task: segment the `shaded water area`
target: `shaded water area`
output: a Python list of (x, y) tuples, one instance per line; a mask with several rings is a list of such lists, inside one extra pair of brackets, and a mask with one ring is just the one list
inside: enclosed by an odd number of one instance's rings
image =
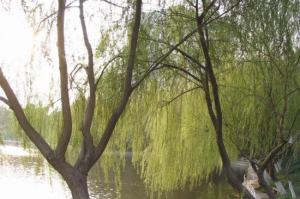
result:
[[(41, 199), (71, 199), (71, 194), (66, 184), (56, 172), (56, 171), (49, 167), (48, 163), (35, 151), (27, 152), (22, 147), (11, 145), (7, 145), (3, 146), (0, 146), (0, 198), (7, 199)], [(90, 196), (93, 199), (114, 199), (119, 197), (122, 199), (145, 199), (150, 198), (147, 194), (146, 188), (136, 171), (131, 164), (130, 155), (128, 155), (126, 159), (126, 164), (124, 172), (122, 172), (122, 189), (119, 194), (116, 190), (112, 172), (109, 180), (105, 180), (103, 175), (99, 170), (99, 166), (97, 165), (90, 171), (88, 181)], [(213, 174), (211, 183), (204, 183), (199, 187), (192, 190), (187, 189), (183, 190), (177, 190), (172, 193), (162, 197), (163, 198), (182, 199), (219, 199), (234, 198), (234, 192), (230, 186), (225, 181), (224, 177), (219, 175)]]

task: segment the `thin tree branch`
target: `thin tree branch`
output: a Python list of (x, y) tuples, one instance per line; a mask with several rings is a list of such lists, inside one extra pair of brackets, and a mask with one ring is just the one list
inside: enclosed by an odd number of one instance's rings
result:
[(136, 82), (132, 87), (134, 89), (138, 87), (149, 75), (151, 73), (168, 57), (171, 53), (183, 43), (187, 40), (194, 34), (198, 31), (199, 27), (188, 34), (179, 42), (171, 48), (170, 49), (166, 54), (161, 57), (157, 59), (147, 72), (141, 77), (141, 79)]
[(294, 125), (296, 121), (296, 119), (300, 112), (300, 108), (299, 108), (294, 118), (293, 117), (293, 121), (288, 132), (287, 138), (291, 136), (290, 135), (292, 131)]
[(265, 170), (268, 165), (272, 160), (278, 153), (283, 147), (287, 142), (288, 141), (283, 141), (274, 148), (263, 161), (260, 167), (261, 170)]
[(231, 141), (235, 146), (238, 150), (243, 156), (244, 157), (250, 162), (258, 166), (260, 165), (250, 157), (241, 149), (240, 148), (236, 143), (237, 142), (235, 142), (230, 138)]
[(11, 106), (9, 100), (4, 97), (0, 96), (0, 101), (4, 102), (5, 104), (11, 108)]
[(239, 2), (242, 2), (242, 0), (238, 0), (240, 1), (237, 1), (237, 3), (233, 5), (228, 9), (224, 12), (218, 16), (212, 19), (205, 22), (205, 24), (209, 24), (212, 23), (212, 22), (217, 20), (221, 18), (226, 14), (229, 12), (241, 3)]
[(188, 71), (182, 68), (169, 64), (163, 63), (163, 66), (166, 67), (175, 69), (187, 74), (188, 75), (194, 79), (202, 84), (203, 84), (203, 81), (194, 75), (192, 74)]
[[(284, 139), (284, 128), (285, 120), (285, 116), (287, 109), (287, 97), (285, 97), (284, 100), (283, 105), (283, 109), (281, 114), (281, 118), (279, 126), (280, 130), (280, 138), (282, 142)], [(287, 90), (287, 84), (285, 81), (284, 86), (284, 92), (286, 96)]]
[(75, 167), (81, 167), (81, 171), (82, 170), (87, 173), (91, 165), (92, 160), (94, 152), (94, 146), (93, 137), (91, 134), (91, 127), (93, 119), (95, 109), (96, 97), (96, 89), (94, 73), (94, 62), (93, 51), (89, 41), (84, 15), (83, 4), (85, 0), (79, 0), (79, 9), (80, 13), (79, 17), (80, 19), (83, 37), (88, 56), (88, 61), (87, 72), (89, 87), (89, 96), (85, 110), (83, 119), (81, 129), (83, 136), (82, 145), (80, 153), (76, 162)]
[(72, 122), (70, 105), (68, 89), (68, 74), (66, 58), (65, 50), (64, 25), (65, 4), (65, 0), (59, 0), (59, 5), (57, 17), (57, 43), (58, 49), (59, 67), (60, 71), (61, 91), (61, 97), (63, 117), (63, 129), (56, 150), (56, 154), (58, 159), (64, 159), (64, 157), (72, 132)]
[(276, 157), (281, 156), (283, 154), (297, 142), (299, 138), (300, 132), (300, 131), (299, 129), (297, 137), (294, 139), (292, 143), (290, 143), (288, 147), (284, 149), (281, 153), (276, 154), (275, 158)]
[(160, 107), (163, 107), (168, 105), (177, 99), (185, 94), (189, 93), (190, 92), (200, 88), (203, 89), (203, 87), (201, 86), (197, 86), (199, 87), (195, 87), (191, 89), (184, 91), (172, 99), (166, 102), (165, 103), (165, 104)]
[(203, 69), (205, 71), (206, 70), (205, 66), (202, 65), (204, 64), (202, 64), (197, 60), (184, 51), (178, 48), (176, 48), (176, 52), (177, 51), (185, 57), (189, 59), (195, 63), (199, 66), (199, 68)]
[[(41, 25), (43, 23), (50, 18), (56, 15), (57, 15), (58, 11), (56, 11), (47, 16), (39, 22), (38, 28), (37, 28), (38, 30)], [(77, 1), (79, 0), (75, 0), (66, 5), (66, 8), (70, 8), (72, 4), (76, 2)]]
[(100, 0), (114, 6), (121, 8), (125, 8), (121, 6), (111, 2), (107, 0)]
[(95, 86), (97, 87), (106, 69), (112, 62), (118, 58), (122, 58), (122, 57), (118, 55), (118, 56), (113, 57), (112, 59), (108, 61), (102, 70), (100, 75), (97, 80)]
[(296, 88), (296, 89), (288, 93), (280, 99), (275, 103), (275, 106), (279, 104), (281, 100), (284, 100), (282, 99), (286, 98), (291, 95), (295, 92), (300, 90), (300, 88)]

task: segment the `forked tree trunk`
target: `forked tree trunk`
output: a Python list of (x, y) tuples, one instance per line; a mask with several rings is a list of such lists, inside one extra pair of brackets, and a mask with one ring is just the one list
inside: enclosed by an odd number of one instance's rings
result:
[(68, 186), (71, 191), (73, 199), (89, 199), (89, 195), (87, 185), (87, 180), (88, 179), (79, 177), (74, 177), (74, 178), (67, 181)]
[(87, 182), (87, 175), (88, 173), (83, 167), (80, 169), (71, 165), (64, 160), (57, 160), (53, 159), (55, 160), (50, 160), (49, 162), (53, 167), (63, 178), (66, 182), (70, 190), (72, 195), (72, 199), (89, 199), (89, 196)]
[(89, 196), (87, 182), (87, 176), (78, 171), (79, 170), (74, 169), (70, 170), (68, 169), (66, 170), (61, 172), (61, 174), (64, 179), (67, 183), (72, 195), (72, 199), (89, 199)]

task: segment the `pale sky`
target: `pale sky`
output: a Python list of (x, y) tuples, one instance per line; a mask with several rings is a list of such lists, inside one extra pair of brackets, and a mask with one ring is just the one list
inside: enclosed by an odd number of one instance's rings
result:
[[(20, 1), (11, 1), (11, 6), (9, 12), (0, 7), (0, 64), (6, 77), (17, 95), (21, 103), (24, 103), (30, 90), (33, 91), (31, 95), (39, 94), (43, 98), (49, 94), (49, 90), (53, 88), (51, 84), (51, 77), (56, 78), (56, 85), (58, 81), (58, 67), (56, 43), (56, 20), (53, 25), (54, 29), (51, 37), (50, 46), (51, 51), (50, 56), (53, 61), (49, 63), (45, 58), (34, 52), (36, 58), (31, 63), (31, 55), (35, 46), (39, 46), (45, 37), (45, 32), (41, 32), (37, 36), (33, 37), (33, 29), (30, 27), (25, 14), (20, 5)], [(111, 7), (102, 1), (89, 1), (85, 3), (85, 7), (89, 9), (89, 13), (92, 13), (96, 16), (86, 16), (86, 19), (91, 46), (95, 49), (101, 36), (100, 29), (104, 29), (108, 27), (110, 21), (115, 20), (117, 12), (121, 13), (121, 8)], [(66, 35), (66, 43), (70, 44), (71, 48), (67, 49), (67, 56), (71, 57), (73, 55), (77, 56), (85, 53), (85, 48), (83, 44), (82, 34), (78, 14), (78, 8), (74, 8), (67, 10), (65, 22), (68, 29), (65, 33)], [(143, 6), (143, 11), (148, 11), (154, 9), (160, 9), (154, 1), (145, 0)], [(103, 13), (101, 19), (101, 13), (110, 11), (114, 8), (113, 13), (107, 21), (103, 20)], [(35, 81), (31, 83), (25, 80), (32, 76)], [(74, 63), (69, 63), (69, 72), (72, 71)], [(0, 95), (5, 96), (1, 88)], [(94, 2), (98, 6), (91, 6)], [(50, 3), (53, 1), (41, 2), (46, 3)], [(36, 20), (40, 20), (38, 15)]]

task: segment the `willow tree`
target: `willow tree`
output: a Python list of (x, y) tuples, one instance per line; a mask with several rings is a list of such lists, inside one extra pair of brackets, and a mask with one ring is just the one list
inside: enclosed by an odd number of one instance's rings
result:
[(122, 95), (106, 124), (103, 133), (97, 133), (100, 137), (99, 141), (95, 142), (91, 132), (91, 129), (95, 113), (97, 89), (101, 89), (98, 83), (101, 76), (97, 78), (95, 73), (94, 52), (89, 40), (84, 14), (84, 0), (80, 0), (78, 5), (79, 11), (79, 18), (81, 26), (83, 42), (86, 50), (87, 63), (80, 64), (86, 69), (86, 75), (84, 84), (88, 84), (88, 90), (84, 94), (88, 95), (85, 105), (84, 115), (81, 122), (81, 126), (80, 130), (82, 134), (81, 149), (76, 161), (74, 165), (70, 164), (65, 157), (68, 146), (73, 132), (72, 125), (73, 120), (71, 110), (71, 105), (69, 93), (70, 85), (69, 77), (70, 71), (67, 61), (68, 57), (66, 50), (65, 17), (68, 13), (67, 11), (70, 6), (65, 0), (59, 0), (57, 3), (57, 11), (46, 19), (56, 14), (57, 32), (57, 51), (58, 65), (60, 77), (60, 96), (62, 115), (62, 127), (56, 132), (59, 138), (55, 147), (51, 147), (38, 130), (32, 124), (21, 105), (5, 76), (1, 66), (0, 75), (0, 84), (7, 97), (1, 97), (1, 100), (9, 106), (13, 111), (21, 127), (29, 138), (35, 145), (46, 159), (60, 174), (67, 183), (72, 193), (73, 199), (80, 199), (89, 198), (87, 183), (87, 176), (89, 171), (92, 167), (102, 155), (106, 147), (116, 125), (126, 105), (131, 94), (138, 84), (132, 85), (132, 75), (134, 70), (137, 44), (141, 15), (141, 9), (142, 1), (138, 0), (133, 4), (136, 8), (134, 13), (133, 26), (129, 45), (129, 49), (125, 68), (125, 73), (120, 74), (124, 80), (121, 91)]
[[(141, 62), (141, 56), (137, 54), (137, 47), (143, 45), (139, 38), (142, 1), (125, 1), (130, 4), (126, 7), (104, 1), (123, 10), (111, 14), (112, 23), (104, 22), (107, 16), (101, 19), (103, 23), (98, 46), (92, 46), (88, 34), (88, 28), (91, 23), (87, 24), (84, 16), (90, 12), (84, 9), (84, 0), (79, 0), (79, 16), (81, 35), (85, 48), (85, 53), (80, 52), (82, 48), (76, 48), (77, 42), (68, 39), (79, 29), (76, 25), (71, 31), (67, 28), (71, 23), (65, 23), (65, 18), (73, 22), (74, 18), (71, 14), (75, 0), (69, 3), (63, 0), (59, 0), (55, 5), (59, 8), (54, 13), (52, 7), (50, 12), (37, 25), (37, 29), (49, 26), (49, 31), (46, 35), (45, 43), (51, 43), (53, 29), (52, 24), (57, 23), (56, 33), (57, 53), (57, 59), (60, 76), (59, 101), (50, 96), (50, 108), (41, 109), (35, 104), (27, 106), (30, 112), (25, 112), (11, 86), (4, 75), (4, 66), (0, 71), (0, 84), (7, 97), (0, 98), (5, 103), (13, 110), (20, 126), (28, 137), (40, 151), (45, 158), (59, 173), (67, 183), (72, 193), (73, 198), (79, 199), (89, 198), (87, 183), (87, 176), (90, 169), (101, 157), (103, 162), (108, 163), (105, 167), (111, 166), (115, 162), (106, 159), (114, 159), (103, 153), (110, 141), (112, 150), (117, 144), (122, 154), (127, 143), (126, 133), (115, 139), (111, 140), (113, 132), (128, 132), (128, 126), (133, 127), (132, 119), (122, 115), (131, 95), (143, 82), (174, 50), (192, 36), (195, 31), (178, 38), (175, 45), (166, 50), (150, 62)], [(29, 11), (29, 17), (35, 22), (36, 16), (44, 12), (43, 4), (35, 4), (34, 8), (30, 9), (27, 1), (23, 1), (24, 11)], [(34, 114), (39, 113), (51, 120), (42, 128), (37, 128), (34, 124), (40, 125), (40, 121), (42, 117), (38, 118), (40, 114)], [(68, 157), (68, 146), (76, 146), (71, 150), (76, 152), (78, 144), (80, 149), (75, 159)], [(42, 46), (39, 50), (43, 52), (48, 62), (54, 62), (49, 51)], [(143, 133), (133, 135), (129, 139), (133, 142), (143, 137)], [(72, 45), (77, 50), (69, 55), (66, 50), (72, 51)], [(137, 144), (132, 144), (132, 148), (140, 149)], [(116, 126), (121, 118), (124, 124)], [(118, 14), (121, 19), (114, 23)], [(128, 40), (123, 36), (129, 34)], [(62, 103), (56, 106), (57, 101)], [(135, 6), (135, 10), (130, 9)], [(55, 94), (52, 90), (50, 94)], [(134, 108), (138, 108), (137, 103)], [(31, 120), (30, 116), (35, 116)], [(58, 139), (53, 141), (53, 137)], [(91, 13), (90, 17), (95, 16)], [(71, 63), (72, 67), (67, 64)]]
[[(209, 179), (210, 174), (222, 165), (227, 181), (245, 198), (254, 198), (244, 187), (233, 171), (230, 159), (237, 156), (237, 150), (231, 145), (226, 149), (225, 143), (230, 144), (229, 140), (224, 139), (222, 110), (216, 72), (221, 72), (226, 63), (227, 59), (233, 59), (235, 54), (230, 52), (231, 41), (227, 34), (230, 27), (223, 22), (234, 14), (233, 9), (238, 5), (239, 1), (226, 2), (220, 1), (189, 1), (179, 3), (164, 10), (149, 14), (145, 26), (141, 28), (142, 39), (146, 42), (144, 49), (139, 49), (149, 57), (146, 61), (151, 62), (153, 56), (162, 54), (170, 48), (175, 47), (174, 43), (185, 34), (193, 34), (180, 46), (176, 47), (174, 52), (159, 66), (156, 79), (149, 80), (143, 87), (151, 93), (156, 93), (156, 96), (142, 95), (132, 100), (141, 103), (154, 104), (159, 102), (156, 107), (150, 107), (146, 119), (147, 123), (141, 129), (145, 134), (145, 140), (148, 144), (144, 149), (144, 155), (139, 158), (142, 175), (153, 190), (158, 191), (170, 191), (177, 188), (182, 188), (187, 184), (194, 187), (200, 184), (203, 179)], [(152, 30), (147, 32), (147, 27)], [(228, 48), (229, 52), (225, 53)]]
[[(299, 128), (299, 105), (297, 102), (299, 98), (299, 40), (296, 35), (299, 33), (299, 13), (294, 8), (299, 5), (298, 1), (293, 2), (287, 1), (262, 1), (258, 3), (245, 2), (240, 8), (243, 13), (243, 17), (233, 19), (236, 29), (237, 37), (240, 42), (239, 55), (235, 67), (230, 75), (227, 76), (228, 79), (226, 93), (234, 93), (226, 96), (226, 110), (229, 129), (234, 132), (232, 139), (237, 145), (242, 154), (248, 158), (252, 164), (254, 169), (258, 175), (260, 183), (266, 190), (270, 198), (275, 198), (271, 189), (265, 181), (263, 177), (263, 172), (274, 163), (276, 156), (287, 147), (292, 146), (285, 146), (290, 139), (297, 140)], [(276, 185), (284, 193), (275, 176), (271, 175)]]

